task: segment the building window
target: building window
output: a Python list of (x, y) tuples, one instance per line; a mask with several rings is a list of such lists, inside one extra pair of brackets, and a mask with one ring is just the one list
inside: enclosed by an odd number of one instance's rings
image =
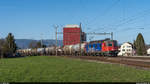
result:
[(126, 49), (126, 51), (131, 51), (131, 49)]
[(122, 49), (122, 51), (125, 51), (125, 49)]
[(131, 48), (131, 46), (127, 46), (127, 48)]

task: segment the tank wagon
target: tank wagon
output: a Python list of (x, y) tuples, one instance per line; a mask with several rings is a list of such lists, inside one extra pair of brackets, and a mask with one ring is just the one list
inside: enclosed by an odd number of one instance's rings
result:
[(52, 46), (52, 47), (41, 48), (37, 48), (31, 49), (32, 48), (26, 49), (18, 49), (17, 52), (18, 53), (22, 55), (23, 56), (34, 56), (47, 55), (55, 55), (56, 54), (56, 50), (57, 48), (57, 53), (58, 55), (62, 55), (63, 52), (61, 47), (56, 47)]
[(55, 53), (55, 47), (53, 46), (51, 47), (46, 47), (45, 50), (45, 54), (48, 55), (54, 55)]
[(38, 49), (18, 49), (17, 52), (18, 53), (22, 55), (23, 56), (34, 56), (38, 55), (37, 50)]
[(72, 55), (72, 46), (74, 45), (66, 45), (62, 48), (63, 54), (64, 55)]

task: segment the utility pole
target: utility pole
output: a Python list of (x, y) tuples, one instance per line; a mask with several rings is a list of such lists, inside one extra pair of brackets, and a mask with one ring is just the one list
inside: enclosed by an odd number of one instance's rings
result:
[(56, 57), (57, 55), (57, 31), (58, 25), (53, 26), (55, 27), (56, 31)]
[(41, 49), (43, 44), (42, 42), (43, 36), (42, 38), (43, 34), (42, 32), (41, 35)]
[(111, 40), (113, 40), (113, 32), (111, 32)]
[(80, 56), (82, 55), (81, 47), (82, 35), (81, 22), (80, 24), (80, 42), (79, 46)]

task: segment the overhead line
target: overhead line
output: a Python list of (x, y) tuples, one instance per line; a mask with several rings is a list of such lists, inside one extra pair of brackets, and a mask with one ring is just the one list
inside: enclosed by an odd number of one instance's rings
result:
[[(104, 16), (116, 5), (121, 1), (119, 0), (116, 1), (111, 5), (107, 8), (105, 10), (107, 11), (103, 12), (103, 14), (99, 16), (101, 17)], [(88, 22), (93, 22), (93, 20), (97, 19), (97, 17), (96, 17), (92, 20)]]
[[(143, 11), (139, 13), (141, 14), (142, 12), (142, 15), (137, 15), (139, 16), (134, 15), (130, 17), (132, 18), (122, 19), (119, 24), (115, 25), (115, 29), (116, 29), (120, 26), (125, 25), (123, 24), (127, 24), (143, 16), (147, 14), (149, 14), (150, 10), (150, 9), (146, 10)], [(144, 13), (143, 14), (143, 12), (144, 12)]]

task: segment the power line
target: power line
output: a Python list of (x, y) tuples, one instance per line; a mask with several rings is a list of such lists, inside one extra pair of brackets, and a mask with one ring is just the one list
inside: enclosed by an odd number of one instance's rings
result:
[[(137, 19), (142, 17), (148, 14), (149, 14), (150, 10), (149, 8), (148, 10), (141, 11), (141, 12), (137, 14), (139, 15), (134, 15), (127, 18), (124, 18), (118, 22), (120, 23), (113, 26), (115, 27), (111, 29), (113, 30), (117, 30), (119, 26), (121, 26), (127, 24), (128, 24), (133, 21), (137, 20)], [(98, 28), (96, 29), (94, 30), (96, 30), (100, 29)], [(124, 16), (124, 12), (123, 10), (123, 14)], [(114, 24), (114, 23), (113, 22), (113, 24)], [(105, 28), (105, 27), (104, 26), (104, 28)], [(108, 27), (107, 26), (107, 28), (108, 28)], [(102, 29), (103, 29), (103, 28), (102, 27)]]
[[(110, 35), (112, 40), (113, 40), (113, 32), (109, 33), (103, 32), (105, 33), (100, 33), (90, 32), (88, 33), (84, 33), (87, 35)], [(66, 32), (69, 33), (81, 33), (79, 32)], [(63, 32), (57, 32), (57, 34), (63, 34)], [(82, 34), (83, 34), (83, 33), (82, 32)]]
[(150, 9), (146, 10), (145, 10), (139, 13), (139, 15), (135, 16), (137, 15), (134, 15), (128, 18), (124, 19), (123, 18), (120, 22), (119, 20), (120, 23), (116, 25), (115, 24), (115, 29), (116, 29), (120, 26), (125, 25), (123, 24), (127, 24), (133, 21), (138, 19), (138, 18), (142, 17), (147, 14), (149, 14), (150, 10)]
[[(108, 15), (106, 14), (110, 12), (108, 11), (111, 11), (113, 7), (119, 3), (121, 1), (119, 0), (115, 0), (117, 1), (113, 1), (115, 2), (107, 8), (105, 10), (100, 16), (100, 17), (104, 17), (106, 15)], [(93, 24), (94, 20), (95, 22), (97, 18), (98, 20), (98, 17), (94, 17), (96, 18), (92, 18), (94, 19), (88, 22), (90, 23), (91, 21)], [(91, 31), (92, 31), (92, 30), (91, 29)]]

